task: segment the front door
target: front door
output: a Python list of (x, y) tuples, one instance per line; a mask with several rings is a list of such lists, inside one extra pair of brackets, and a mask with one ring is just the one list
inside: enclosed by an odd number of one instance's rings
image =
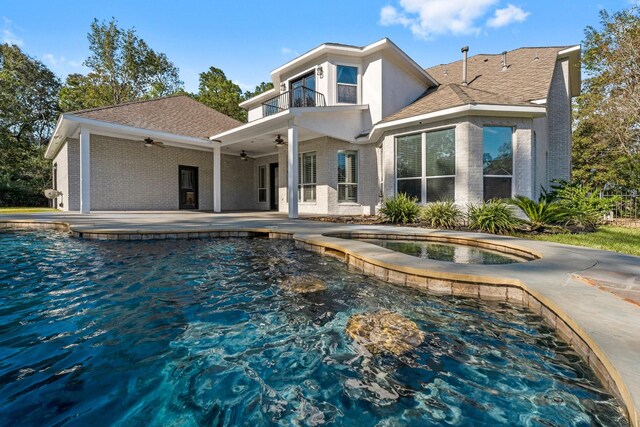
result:
[(198, 168), (190, 166), (179, 166), (179, 209), (198, 209)]
[(278, 210), (279, 200), (279, 186), (278, 167), (278, 163), (271, 163), (270, 166), (270, 174), (269, 178), (270, 188), (270, 209), (274, 210)]

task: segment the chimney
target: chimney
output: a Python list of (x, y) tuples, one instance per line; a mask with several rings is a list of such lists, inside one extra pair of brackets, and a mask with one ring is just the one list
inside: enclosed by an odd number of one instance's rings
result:
[(460, 50), (463, 54), (462, 69), (462, 83), (463, 87), (468, 85), (467, 78), (467, 54), (469, 50), (469, 46), (465, 46)]
[(507, 58), (507, 51), (503, 51), (502, 54), (502, 71), (506, 71), (508, 69)]

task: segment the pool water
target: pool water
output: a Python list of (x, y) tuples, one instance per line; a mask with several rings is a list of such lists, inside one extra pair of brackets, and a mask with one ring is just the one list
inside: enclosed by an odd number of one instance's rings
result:
[(403, 240), (369, 239), (357, 239), (359, 240), (373, 244), (398, 252), (417, 257), (441, 261), (468, 264), (508, 264), (527, 261), (523, 258), (513, 255), (472, 246), (466, 245), (443, 243), (438, 243), (427, 241)]
[[(242, 425), (343, 425), (347, 426), (504, 425), (561, 426), (628, 425), (622, 409), (574, 352), (534, 315), (522, 308), (470, 299), (434, 296), (396, 286), (351, 272), (340, 262), (295, 248), (291, 242), (248, 239), (153, 241), (85, 241), (54, 232), (0, 233), (0, 425), (149, 425), (153, 426)], [(344, 333), (349, 315), (378, 310), (390, 310), (416, 322), (426, 339), (412, 351), (397, 356), (385, 353), (371, 356)], [(291, 293), (279, 285), (287, 276), (306, 274), (323, 277), (328, 290), (306, 294)]]

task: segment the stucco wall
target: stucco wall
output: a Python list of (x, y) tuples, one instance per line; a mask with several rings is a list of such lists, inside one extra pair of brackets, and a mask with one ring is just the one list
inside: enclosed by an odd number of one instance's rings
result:
[(412, 75), (397, 65), (395, 62), (385, 58), (382, 63), (382, 81), (381, 88), (382, 118), (392, 114), (412, 103), (425, 92), (426, 86)]
[[(316, 202), (299, 203), (299, 213), (304, 214), (358, 215), (374, 213), (375, 207), (378, 202), (378, 171), (375, 148), (374, 144), (358, 145), (327, 137), (323, 137), (299, 143), (299, 154), (316, 151)], [(337, 150), (358, 150), (358, 203), (338, 203), (337, 196)], [(279, 150), (279, 179), (281, 184), (280, 197), (280, 212), (288, 211), (286, 184), (287, 180), (287, 152), (286, 147)]]

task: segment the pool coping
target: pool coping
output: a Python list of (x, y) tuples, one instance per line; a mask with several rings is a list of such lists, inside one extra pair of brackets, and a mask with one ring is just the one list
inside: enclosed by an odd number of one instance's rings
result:
[[(197, 230), (166, 226), (159, 228), (138, 227), (107, 228), (97, 225), (75, 225), (68, 222), (39, 220), (0, 220), (0, 229), (54, 229), (69, 232), (76, 238), (107, 240), (193, 239), (236, 237), (267, 237), (273, 239), (293, 239), (297, 247), (341, 260), (353, 270), (388, 282), (420, 289), (433, 293), (502, 301), (523, 305), (541, 316), (587, 363), (607, 388), (617, 396), (625, 408), (632, 426), (640, 427), (640, 347), (640, 340), (626, 328), (629, 313), (640, 327), (640, 309), (609, 294), (586, 284), (575, 276), (575, 270), (588, 269), (591, 261), (572, 255), (565, 245), (543, 244), (537, 241), (534, 247), (527, 241), (480, 234), (472, 236), (454, 232), (438, 232), (426, 233), (422, 230), (397, 228), (391, 231), (387, 227), (350, 230), (346, 226), (337, 231), (308, 230), (302, 230), (298, 227), (274, 226), (261, 227), (239, 226), (200, 226)], [(373, 238), (381, 236), (411, 240), (428, 240), (471, 245), (495, 250), (527, 253), (536, 260), (503, 266), (463, 265), (417, 258), (361, 241), (336, 237), (337, 235)], [(566, 279), (563, 288), (580, 291), (581, 304), (606, 302), (605, 306), (614, 309), (607, 313), (606, 319), (616, 318), (619, 327), (603, 337), (601, 327), (583, 316), (575, 316), (574, 306), (580, 298), (566, 298), (557, 292), (558, 286), (541, 286), (532, 281), (548, 268), (554, 271), (563, 264), (567, 264), (561, 273), (554, 276)], [(630, 352), (628, 347), (628, 343), (633, 350), (631, 355), (621, 353)], [(562, 262), (552, 260), (559, 256), (563, 257)], [(638, 362), (628, 361), (635, 356)]]

